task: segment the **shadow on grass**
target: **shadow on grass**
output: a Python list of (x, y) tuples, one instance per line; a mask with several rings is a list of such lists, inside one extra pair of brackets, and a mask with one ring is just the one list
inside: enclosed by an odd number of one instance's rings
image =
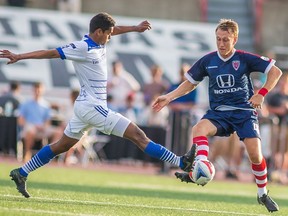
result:
[[(220, 202), (224, 202), (242, 204), (249, 204), (254, 205), (256, 202), (256, 193), (255, 198), (233, 195), (218, 194), (187, 192), (166, 191), (160, 190), (150, 189), (128, 188), (107, 187), (91, 186), (82, 185), (64, 184), (59, 184), (43, 182), (32, 182), (28, 182), (29, 188), (38, 189), (52, 190), (72, 192), (87, 193), (93, 194), (97, 193), (98, 194), (131, 196), (159, 198), (174, 199), (189, 201), (201, 201)], [(14, 183), (8, 180), (0, 179), (0, 185), (5, 186), (11, 186), (15, 187)], [(277, 203), (281, 205), (287, 203), (287, 200), (283, 199), (277, 199)]]

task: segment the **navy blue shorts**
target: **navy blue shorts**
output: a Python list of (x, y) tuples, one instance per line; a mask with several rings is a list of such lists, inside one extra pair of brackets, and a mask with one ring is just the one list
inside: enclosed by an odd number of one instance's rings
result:
[(260, 135), (259, 128), (258, 115), (256, 111), (244, 110), (221, 111), (218, 111), (208, 110), (206, 114), (201, 118), (204, 119), (208, 119), (213, 124), (217, 127), (217, 131), (215, 135), (218, 136), (229, 136), (233, 133), (236, 132), (242, 142), (245, 138), (261, 138)]

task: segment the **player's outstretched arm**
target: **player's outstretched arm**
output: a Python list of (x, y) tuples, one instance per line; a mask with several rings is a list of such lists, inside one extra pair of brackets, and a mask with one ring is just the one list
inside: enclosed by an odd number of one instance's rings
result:
[(112, 35), (116, 35), (125, 33), (130, 32), (143, 32), (147, 30), (150, 30), (152, 28), (150, 23), (146, 20), (144, 21), (143, 21), (139, 24), (135, 26), (115, 26), (113, 31)]
[(18, 62), (19, 60), (30, 59), (47, 59), (56, 58), (60, 58), (60, 55), (56, 49), (52, 49), (54, 50), (40, 50), (26, 53), (20, 54), (15, 54), (8, 50), (0, 50), (0, 58), (6, 58), (10, 60), (10, 61), (7, 62), (7, 64), (12, 64)]
[(158, 112), (164, 107), (170, 103), (171, 101), (175, 100), (175, 99), (187, 94), (192, 91), (198, 86), (194, 84), (193, 84), (187, 80), (183, 82), (174, 90), (165, 95), (159, 96), (152, 104), (152, 108), (157, 112)]

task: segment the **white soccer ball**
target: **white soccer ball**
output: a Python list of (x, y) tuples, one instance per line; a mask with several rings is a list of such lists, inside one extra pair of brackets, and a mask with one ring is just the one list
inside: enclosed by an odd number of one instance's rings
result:
[(215, 174), (215, 169), (213, 164), (208, 160), (203, 160), (201, 159), (194, 162), (194, 164), (193, 169), (189, 172), (189, 176), (193, 182), (194, 181), (196, 184), (204, 186), (205, 185), (213, 179)]

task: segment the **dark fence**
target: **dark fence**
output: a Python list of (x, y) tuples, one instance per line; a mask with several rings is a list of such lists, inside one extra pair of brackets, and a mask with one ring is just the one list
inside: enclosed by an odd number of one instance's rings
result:
[(17, 135), (18, 137), (17, 128), (17, 118), (15, 117), (10, 117), (0, 116), (0, 152), (11, 155), (16, 155), (17, 151)]

